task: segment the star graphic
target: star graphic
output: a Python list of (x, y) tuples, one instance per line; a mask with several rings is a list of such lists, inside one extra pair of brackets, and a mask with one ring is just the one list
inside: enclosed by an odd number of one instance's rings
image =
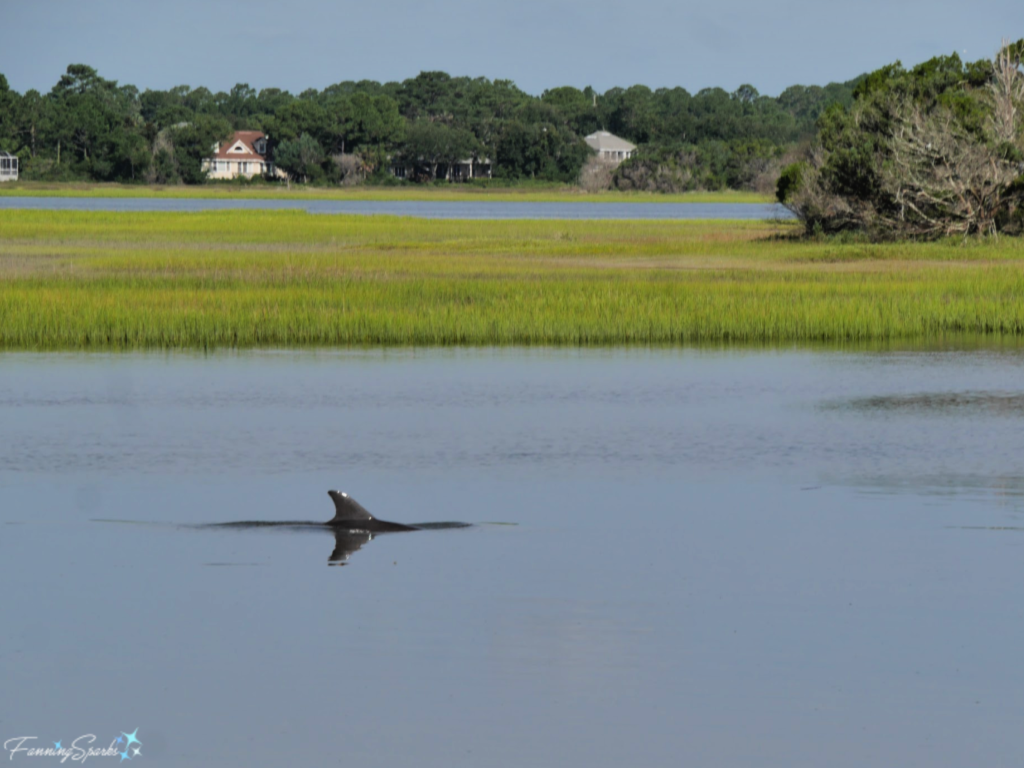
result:
[(142, 744), (141, 741), (136, 738), (137, 733), (139, 729), (137, 728), (131, 733), (122, 732), (122, 734), (127, 740), (127, 747), (130, 747), (134, 743)]
[(119, 744), (123, 742), (124, 740), (122, 736), (118, 736), (115, 741), (115, 743)]
[(133, 759), (136, 756), (141, 756), (141, 751), (138, 747), (134, 747), (133, 750), (132, 755)]
[(128, 753), (126, 748), (126, 752), (119, 753), (120, 757), (121, 758), (119, 762), (122, 762), (127, 759), (127, 760), (131, 760), (132, 758), (128, 756)]
[(59, 742), (54, 742), (56, 750), (57, 749), (58, 750), (62, 749), (61, 741), (57, 741)]

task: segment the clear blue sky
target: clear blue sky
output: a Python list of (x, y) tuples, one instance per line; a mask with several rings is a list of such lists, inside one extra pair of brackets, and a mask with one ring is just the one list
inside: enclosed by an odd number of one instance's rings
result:
[(700, 3), (689, 0), (378, 0), (357, 3), (332, 0), (235, 0), (1, 0), (0, 13), (4, 31), (0, 48), (0, 69), (15, 90), (49, 90), (70, 62), (94, 65), (105, 78), (159, 90), (181, 84), (226, 91), (237, 82), (298, 92), (344, 80), (403, 80), (423, 70), (443, 70), (452, 74), (510, 79), (532, 94), (560, 85), (593, 86), (599, 90), (640, 83), (654, 87), (681, 85), (692, 92), (714, 85), (731, 90), (748, 81), (765, 94), (775, 95), (787, 86), (845, 80), (900, 58), (907, 65), (956, 50), (973, 59), (992, 56), (1002, 37), (1024, 37), (1024, 17), (1019, 0), (995, 0), (970, 3), (959, 0), (865, 0), (854, 4), (806, 0), (722, 0)]

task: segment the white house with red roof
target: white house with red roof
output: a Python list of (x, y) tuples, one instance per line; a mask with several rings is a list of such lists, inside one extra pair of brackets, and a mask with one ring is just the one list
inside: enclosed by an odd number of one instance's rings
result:
[(276, 169), (273, 163), (267, 159), (267, 138), (261, 131), (236, 131), (228, 141), (218, 144), (212, 157), (203, 161), (202, 169), (206, 171), (208, 179), (232, 179), (242, 176), (249, 178), (259, 175), (285, 177), (284, 173)]

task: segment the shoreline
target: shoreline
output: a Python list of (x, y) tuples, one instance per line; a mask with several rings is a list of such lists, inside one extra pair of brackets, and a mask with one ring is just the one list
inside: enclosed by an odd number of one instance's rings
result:
[(296, 184), (289, 188), (277, 185), (214, 183), (193, 186), (129, 185), (110, 183), (17, 181), (0, 183), (0, 197), (156, 198), (238, 200), (252, 199), (297, 200), (446, 201), (631, 203), (774, 203), (776, 198), (751, 192), (731, 191), (669, 194), (613, 191), (588, 193), (571, 186), (536, 187), (481, 187), (469, 185), (377, 187), (372, 186), (338, 187), (304, 187)]

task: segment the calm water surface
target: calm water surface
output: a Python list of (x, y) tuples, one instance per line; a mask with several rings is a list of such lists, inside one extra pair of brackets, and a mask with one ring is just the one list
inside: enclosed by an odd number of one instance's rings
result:
[(78, 210), (83, 211), (200, 211), (235, 209), (258, 210), (301, 210), (322, 214), (338, 214), (391, 215), (441, 219), (744, 219), (792, 218), (792, 214), (780, 205), (732, 203), (633, 203), (448, 201), (274, 200), (224, 200), (157, 198), (80, 198), (8, 197), (0, 196), (0, 209)]
[[(0, 637), (0, 738), (35, 735), (42, 745), (94, 732), (102, 742), (137, 727), (146, 758), (165, 765), (670, 766), (1016, 766), (1024, 760), (1024, 675), (1019, 659), (1024, 638), (1024, 353), (1008, 350), (881, 353), (637, 351), (258, 352), (214, 355), (0, 355), (0, 577), (5, 588)], [(468, 529), (383, 535), (361, 547), (344, 567), (327, 567), (335, 542), (328, 531), (201, 530), (189, 524), (248, 519), (329, 519), (328, 488), (345, 489), (380, 517), (404, 522), (460, 520), (477, 524)]]

